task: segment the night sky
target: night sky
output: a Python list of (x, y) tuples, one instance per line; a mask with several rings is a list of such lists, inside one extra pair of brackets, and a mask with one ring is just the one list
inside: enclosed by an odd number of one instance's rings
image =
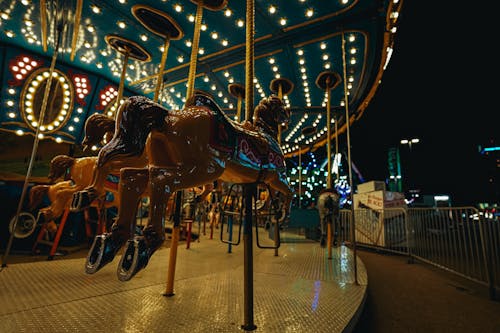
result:
[[(492, 185), (488, 183), (484, 165), (484, 160), (478, 152), (478, 145), (492, 145), (491, 139), (498, 145), (499, 120), (498, 105), (487, 107), (482, 87), (488, 84), (478, 78), (477, 72), (492, 70), (472, 60), (480, 55), (479, 45), (469, 34), (474, 25), (469, 18), (477, 14), (471, 7), (456, 8), (452, 6), (445, 8), (431, 7), (427, 1), (404, 1), (392, 58), (383, 76), (381, 85), (360, 120), (351, 126), (351, 148), (352, 160), (366, 181), (375, 180), (384, 181), (388, 176), (387, 152), (389, 148), (400, 146), (402, 172), (407, 184), (412, 183), (424, 194), (450, 194), (453, 206), (472, 205), (482, 201), (495, 201), (491, 196)], [(421, 143), (413, 145), (410, 153), (408, 146), (399, 145), (400, 139), (418, 137)], [(339, 143), (346, 139), (344, 134)]]

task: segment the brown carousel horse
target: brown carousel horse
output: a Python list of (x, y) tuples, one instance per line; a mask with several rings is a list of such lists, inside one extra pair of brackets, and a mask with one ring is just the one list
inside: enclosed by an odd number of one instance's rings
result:
[[(163, 224), (166, 204), (174, 192), (218, 181), (242, 184), (267, 183), (275, 192), (283, 194), (285, 204), (289, 211), (293, 192), (287, 181), (284, 156), (277, 142), (278, 125), (288, 122), (290, 114), (280, 99), (274, 96), (263, 99), (255, 109), (253, 124), (248, 123), (244, 125), (235, 122), (225, 115), (211, 98), (203, 94), (195, 94), (181, 111), (171, 111), (143, 96), (134, 96), (127, 99), (119, 108), (115, 133), (111, 141), (100, 150), (93, 183), (89, 188), (75, 194), (72, 205), (75, 210), (82, 209), (95, 199), (103, 195), (103, 179), (110, 169), (120, 169), (120, 190), (121, 204), (118, 217), (110, 232), (96, 237), (87, 257), (86, 272), (92, 274), (113, 260), (118, 251), (127, 243), (126, 250), (119, 263), (118, 276), (121, 281), (127, 281), (147, 265), (150, 257), (163, 243), (165, 236)], [(141, 193), (148, 187), (150, 198), (150, 210), (147, 224), (141, 235), (133, 235), (131, 226), (135, 223), (136, 203)], [(139, 156), (147, 156), (148, 168), (142, 168), (135, 162)]]
[[(86, 157), (76, 158), (65, 155), (58, 155), (53, 158), (50, 163), (48, 178), (51, 185), (36, 185), (31, 188), (29, 195), (29, 209), (34, 211), (41, 203), (46, 194), (51, 204), (40, 209), (37, 222), (44, 223), (51, 223), (62, 215), (65, 209), (69, 208), (74, 193), (79, 191), (90, 185), (92, 180), (93, 170), (97, 161), (97, 157)], [(82, 143), (85, 151), (87, 147), (97, 145), (103, 141), (109, 140), (114, 132), (115, 122), (112, 118), (99, 114), (93, 114), (87, 119), (84, 127), (85, 135)], [(106, 183), (107, 189), (116, 192), (117, 182), (111, 175)], [(109, 200), (105, 204), (105, 208), (118, 206), (118, 201)]]

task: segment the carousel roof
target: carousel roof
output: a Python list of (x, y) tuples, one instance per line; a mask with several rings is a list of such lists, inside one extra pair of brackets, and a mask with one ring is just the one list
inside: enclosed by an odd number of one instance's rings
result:
[[(0, 4), (0, 30), (1, 98), (0, 129), (20, 134), (35, 133), (38, 125), (37, 109), (42, 103), (50, 66), (54, 65), (55, 90), (47, 102), (47, 114), (40, 130), (44, 137), (64, 142), (80, 144), (82, 137), (82, 129), (86, 118), (96, 112), (113, 115), (115, 99), (123, 85), (123, 95), (145, 95), (151, 98), (156, 97), (158, 70), (163, 67), (163, 86), (158, 92), (159, 102), (169, 109), (181, 109), (185, 101), (191, 58), (197, 56), (194, 88), (209, 92), (228, 115), (235, 117), (245, 83), (246, 0), (177, 1), (169, 0), (54, 1), (4, 0)], [(269, 1), (255, 0), (254, 86), (255, 106), (262, 97), (281, 92), (292, 111), (291, 122), (280, 138), (286, 156), (292, 156), (305, 147), (312, 149), (323, 146), (327, 142), (326, 115), (326, 91), (331, 89), (330, 104), (339, 135), (345, 131), (346, 93), (348, 97), (348, 114), (351, 122), (360, 118), (374, 95), (392, 51), (402, 0), (279, 0)], [(197, 16), (201, 21), (199, 39), (195, 34)], [(337, 136), (332, 122), (332, 137)], [(61, 46), (55, 51), (56, 39)], [(245, 116), (244, 104), (241, 119)], [(197, 52), (192, 52), (197, 42)]]

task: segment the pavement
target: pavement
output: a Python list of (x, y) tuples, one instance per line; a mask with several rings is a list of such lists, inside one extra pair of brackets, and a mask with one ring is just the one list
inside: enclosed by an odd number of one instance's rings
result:
[(500, 307), (499, 294), (494, 301), (490, 299), (487, 288), (476, 283), (425, 263), (417, 262), (408, 265), (407, 257), (358, 247), (357, 253), (365, 265), (368, 276), (368, 292), (364, 310), (353, 333), (364, 333), (368, 332), (381, 333), (421, 332), (486, 333), (500, 333)]
[[(445, 332), (462, 333), (500, 333), (500, 295), (497, 294), (497, 300), (490, 300), (487, 288), (476, 283), (425, 263), (417, 262), (408, 265), (407, 257), (363, 248), (358, 246), (357, 253), (365, 265), (368, 276), (368, 291), (364, 309), (352, 333), (403, 333), (407, 332), (416, 333), (441, 333)], [(41, 261), (47, 260), (46, 255), (33, 256), (13, 255), (9, 259), (9, 263)], [(64, 258), (84, 258), (88, 251), (86, 248), (65, 255)]]

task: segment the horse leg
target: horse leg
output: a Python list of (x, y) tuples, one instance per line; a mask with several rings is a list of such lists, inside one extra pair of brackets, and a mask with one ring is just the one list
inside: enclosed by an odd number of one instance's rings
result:
[[(279, 219), (285, 221), (290, 214), (293, 195), (293, 193), (285, 178), (285, 179), (278, 173), (270, 174), (272, 175), (263, 181), (268, 184), (274, 190), (280, 193), (285, 198), (282, 202), (282, 209), (279, 210), (284, 210), (283, 214), (285, 215), (284, 217)], [(279, 208), (279, 203), (275, 202), (272, 205)]]
[[(111, 231), (100, 235), (96, 235), (88, 255), (86, 263), (86, 272), (89, 274), (95, 273), (105, 265), (113, 260), (119, 250), (131, 236), (135, 231), (136, 218), (135, 217), (138, 205), (141, 195), (147, 187), (148, 173), (148, 169), (142, 169), (124, 168), (120, 174), (119, 192), (120, 204), (118, 211), (118, 217), (111, 227)], [(124, 259), (123, 256), (120, 265)]]
[(323, 212), (321, 215), (320, 213), (320, 230), (321, 234), (320, 239), (320, 245), (321, 247), (325, 247), (326, 245), (327, 235), (327, 231), (326, 233), (327, 225), (326, 216)]
[[(127, 241), (126, 249), (121, 259), (117, 273), (120, 281), (128, 281), (147, 265), (151, 256), (162, 244), (165, 238), (165, 233), (163, 221), (169, 196), (171, 195), (168, 184), (171, 177), (170, 173), (164, 168), (149, 168), (149, 182), (150, 208), (147, 226), (143, 230), (142, 235), (137, 235)], [(121, 206), (126, 205), (126, 199), (121, 197)], [(120, 217), (123, 212), (120, 211)]]
[(104, 186), (107, 176), (113, 172), (117, 172), (123, 168), (144, 168), (146, 163), (145, 155), (144, 154), (140, 156), (124, 157), (110, 161), (107, 163), (99, 166), (97, 161), (93, 169), (93, 178), (91, 184), (82, 190), (75, 193), (73, 196), (71, 204), (71, 211), (80, 211), (90, 206), (91, 203), (98, 198), (103, 197), (106, 193)]

